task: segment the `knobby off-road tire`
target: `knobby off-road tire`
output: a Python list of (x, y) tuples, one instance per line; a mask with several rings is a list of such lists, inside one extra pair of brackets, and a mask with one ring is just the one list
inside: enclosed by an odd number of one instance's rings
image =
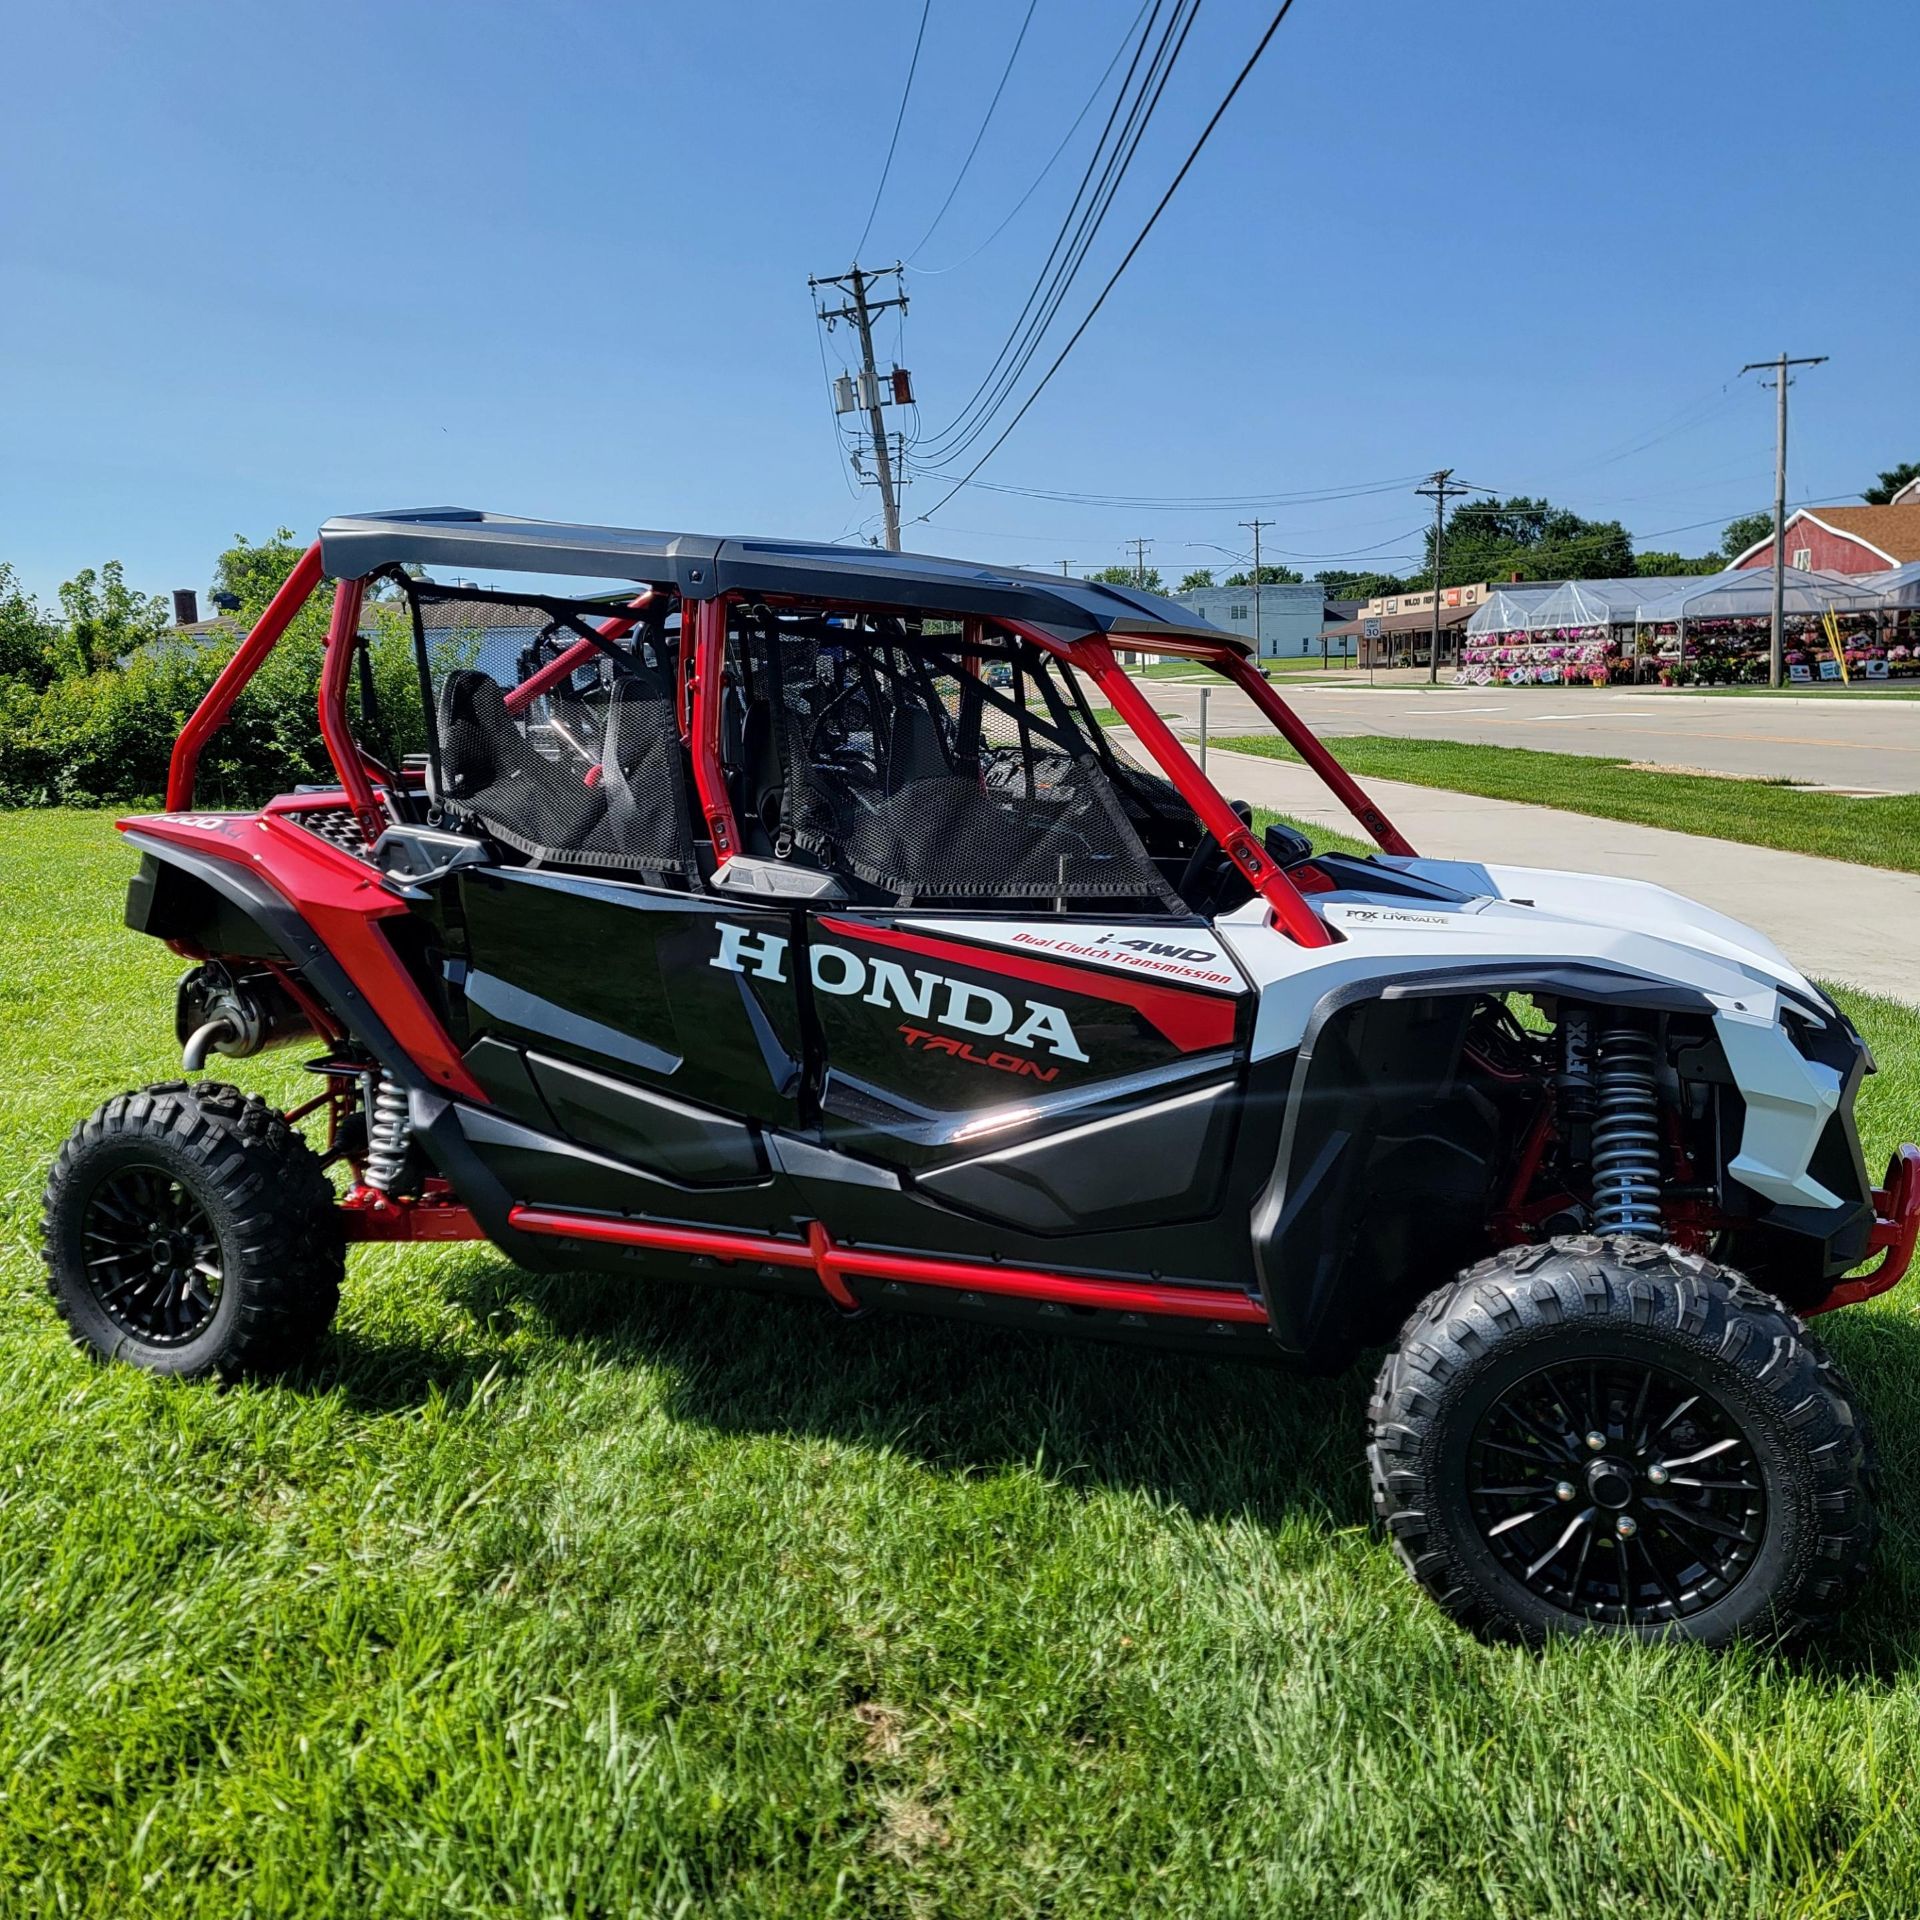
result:
[(1506, 1251), (1464, 1272), (1415, 1311), (1381, 1370), (1371, 1405), (1369, 1457), (1376, 1509), (1412, 1577), (1457, 1620), (1484, 1636), (1528, 1641), (1583, 1631), (1717, 1643), (1817, 1628), (1840, 1610), (1865, 1575), (1873, 1537), (1871, 1439), (1846, 1382), (1800, 1320), (1734, 1272), (1668, 1246), (1587, 1236)]
[(337, 1307), (344, 1260), (331, 1189), (317, 1157), (280, 1113), (229, 1084), (175, 1081), (114, 1097), (83, 1121), (64, 1143), (49, 1175), (43, 1207), (43, 1255), (54, 1300), (75, 1341), (99, 1354), (168, 1375), (233, 1377), (274, 1372), (300, 1359), (323, 1335)]

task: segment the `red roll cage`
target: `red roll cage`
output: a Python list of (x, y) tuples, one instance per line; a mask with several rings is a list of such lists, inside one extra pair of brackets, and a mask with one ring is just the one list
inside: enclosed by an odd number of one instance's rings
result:
[[(1267, 903), (1278, 926), (1303, 946), (1327, 945), (1335, 938), (1298, 887), (1218, 791), (1118, 662), (1110, 639), (1097, 633), (1072, 640), (1017, 620), (997, 624), (1091, 678), (1222, 851)], [(717, 860), (737, 852), (739, 837), (720, 752), (721, 703), (717, 696), (722, 678), (729, 609), (739, 595), (683, 602), (680, 721), (689, 752), (696, 792)], [(321, 545), (309, 547), (182, 729), (171, 756), (166, 804), (170, 813), (192, 810), (199, 758), (244, 688), (323, 580)], [(1225, 639), (1217, 646), (1184, 636), (1156, 647), (1211, 667), (1240, 689), (1385, 853), (1411, 856), (1415, 850), (1251, 662)], [(351, 734), (346, 691), (366, 582), (349, 577), (336, 582), (317, 706), (320, 730), (345, 799), (371, 840), (386, 824), (374, 788), (396, 777), (368, 756)], [(577, 667), (594, 650), (592, 641), (576, 641), (506, 694), (508, 711), (518, 712)], [(598, 631), (604, 640), (625, 637), (655, 590), (649, 587)], [(800, 600), (757, 595), (764, 605), (803, 605)], [(970, 619), (969, 634), (979, 634), (983, 623)]]

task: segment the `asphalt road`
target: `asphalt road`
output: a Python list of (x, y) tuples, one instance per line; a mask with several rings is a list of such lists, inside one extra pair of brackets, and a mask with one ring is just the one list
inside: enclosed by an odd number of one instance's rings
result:
[[(1788, 778), (1809, 784), (1889, 792), (1920, 792), (1920, 703), (1894, 700), (1784, 700), (1590, 690), (1567, 691), (1391, 686), (1370, 689), (1357, 672), (1353, 685), (1276, 682), (1296, 711), (1322, 736), (1377, 735), (1429, 738), (1626, 758), (1666, 767)], [(1267, 730), (1245, 696), (1222, 683), (1211, 692), (1208, 717), (1210, 738)], [(1178, 681), (1142, 681), (1158, 710), (1191, 730), (1198, 725), (1199, 686)]]

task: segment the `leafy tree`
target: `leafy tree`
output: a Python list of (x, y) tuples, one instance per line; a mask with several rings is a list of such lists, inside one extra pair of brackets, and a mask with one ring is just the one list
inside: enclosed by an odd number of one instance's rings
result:
[(35, 687), (44, 685), (53, 673), (52, 653), (58, 630), (32, 597), (20, 585), (11, 564), (0, 562), (0, 681), (18, 680)]
[(125, 585), (122, 563), (113, 559), (98, 570), (86, 568), (58, 589), (65, 619), (53, 643), (53, 664), (58, 675), (80, 674), (111, 667), (140, 647), (165, 633), (169, 624), (167, 604), (159, 595), (143, 595)]
[(1766, 511), (1758, 511), (1738, 517), (1727, 524), (1722, 535), (1722, 551), (1726, 560), (1731, 561), (1758, 541), (1770, 536), (1773, 529), (1773, 515)]
[(1684, 556), (1677, 551), (1656, 551), (1639, 553), (1635, 558), (1635, 573), (1641, 577), (1704, 575), (1720, 571), (1724, 565), (1724, 557), (1718, 554), (1692, 557)]
[[(1630, 575), (1634, 567), (1631, 537), (1620, 521), (1592, 521), (1540, 498), (1518, 495), (1501, 502), (1470, 503), (1456, 509), (1445, 525), (1442, 585), (1509, 579), (1614, 578)], [(1426, 536), (1425, 579), (1414, 581), (1416, 589), (1433, 581), (1433, 536), (1430, 528)]]
[[(1259, 584), (1263, 586), (1302, 583), (1303, 577), (1299, 572), (1282, 565), (1262, 564), (1258, 571)], [(1253, 583), (1253, 574), (1248, 570), (1228, 576), (1224, 584), (1229, 587), (1250, 587)]]
[(1215, 584), (1214, 570), (1203, 567), (1191, 570), (1182, 577), (1177, 592), (1185, 593), (1213, 588)]
[(1920, 462), (1908, 461), (1879, 473), (1877, 485), (1864, 491), (1862, 499), (1870, 504), (1889, 504), (1894, 494), (1914, 479), (1920, 478)]
[(1376, 572), (1364, 572), (1341, 569), (1326, 569), (1312, 576), (1328, 599), (1352, 599), (1364, 601), (1378, 597), (1399, 595), (1407, 590), (1407, 584), (1400, 576)]
[(282, 526), (257, 545), (238, 533), (234, 545), (217, 556), (212, 589), (217, 603), (220, 596), (231, 595), (239, 604), (232, 610), (241, 627), (251, 627), (301, 559), (306, 547), (291, 529)]
[(1163, 592), (1162, 574), (1155, 568), (1146, 568), (1143, 573), (1137, 573), (1135, 568), (1123, 565), (1113, 565), (1087, 576), (1092, 582), (1127, 587), (1135, 587), (1154, 592)]

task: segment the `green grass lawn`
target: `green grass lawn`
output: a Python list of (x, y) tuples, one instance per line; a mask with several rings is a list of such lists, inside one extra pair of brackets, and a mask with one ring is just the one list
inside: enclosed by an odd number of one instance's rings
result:
[(1920, 686), (1910, 682), (1905, 685), (1855, 681), (1852, 685), (1810, 683), (1773, 688), (1769, 686), (1719, 686), (1685, 689), (1679, 691), (1747, 698), (1814, 698), (1840, 700), (1920, 700)]
[[(1626, 759), (1447, 741), (1380, 736), (1330, 738), (1328, 744), (1343, 766), (1359, 777), (1397, 780), (1912, 872), (1920, 872), (1920, 794), (1897, 794), (1861, 799), (1797, 789), (1786, 783), (1638, 770)], [(1221, 748), (1283, 759), (1298, 758), (1275, 734), (1219, 740)]]
[[(296, 1379), (223, 1391), (93, 1365), (70, 1349), (46, 1300), (36, 1252), (38, 1186), (61, 1135), (104, 1096), (176, 1072), (169, 989), (181, 962), (119, 924), (129, 860), (99, 814), (0, 816), (0, 1016), (7, 1071), (0, 1156), (0, 1914), (273, 1915), (1431, 1916), (1900, 1915), (1920, 1911), (1914, 1780), (1920, 1765), (1920, 1338), (1905, 1292), (1829, 1322), (1829, 1340), (1880, 1424), (1887, 1535), (1867, 1598), (1831, 1642), (1793, 1652), (1570, 1645), (1539, 1655), (1477, 1645), (1423, 1603), (1370, 1531), (1360, 1454), (1367, 1368), (1329, 1382), (903, 1319), (841, 1324), (827, 1311), (621, 1279), (524, 1277), (483, 1246), (360, 1252), (322, 1357)], [(1880, 1053), (1862, 1112), (1873, 1156), (1920, 1129), (1920, 1016), (1843, 995)], [(234, 1065), (233, 1077), (271, 1094), (310, 1084), (292, 1053)]]

